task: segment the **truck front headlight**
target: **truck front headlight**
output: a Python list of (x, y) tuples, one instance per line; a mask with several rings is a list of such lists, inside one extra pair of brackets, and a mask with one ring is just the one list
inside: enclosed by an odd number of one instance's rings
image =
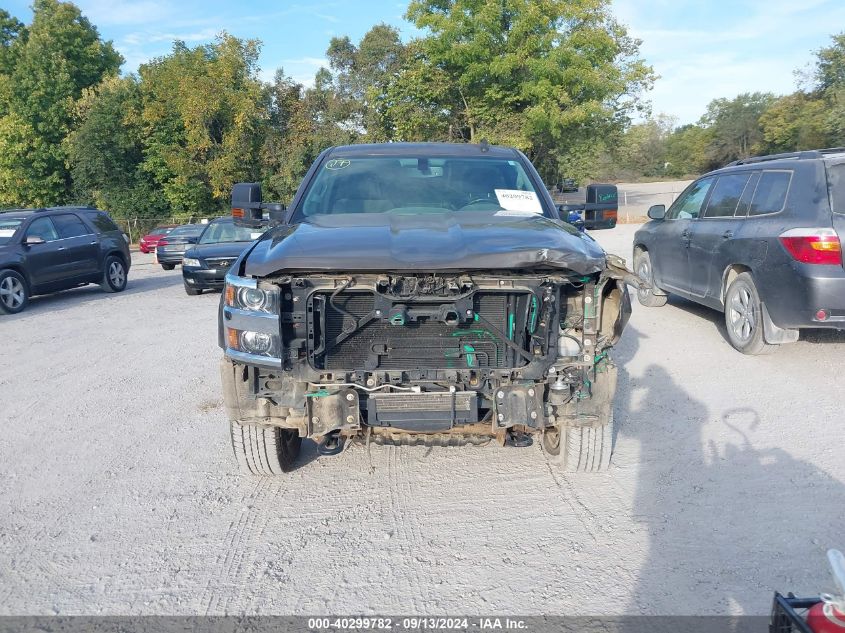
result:
[(256, 280), (227, 274), (226, 278), (225, 299), (225, 305), (238, 309), (273, 314), (277, 314), (279, 303), (279, 287), (265, 286), (259, 287)]
[(278, 287), (271, 284), (259, 283), (255, 279), (240, 277), (230, 272), (226, 277), (222, 318), (225, 329), (226, 345), (225, 353), (229, 357), (240, 362), (277, 368), (281, 367), (283, 347), (281, 335), (279, 310), (280, 302), (280, 292)]

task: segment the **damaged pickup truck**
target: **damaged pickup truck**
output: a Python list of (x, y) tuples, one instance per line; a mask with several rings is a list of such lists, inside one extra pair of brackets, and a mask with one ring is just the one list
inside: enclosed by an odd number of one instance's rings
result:
[(336, 454), (351, 440), (380, 444), (481, 444), (493, 441), (521, 448), (537, 437), (546, 453), (566, 471), (595, 471), (607, 468), (612, 450), (614, 397), (617, 371), (609, 352), (622, 333), (631, 311), (626, 283), (639, 283), (619, 259), (607, 256), (592, 238), (561, 219), (531, 162), (518, 150), (487, 145), (399, 144), (342, 146), (324, 151), (309, 170), (290, 205), (262, 203), (259, 184), (235, 185), (231, 210), (237, 222), (253, 226), (268, 222), (273, 226), (232, 264), (221, 299), (219, 342), (224, 351), (222, 378), (233, 448), (242, 472), (277, 475), (292, 469), (303, 438), (315, 438), (321, 455)]

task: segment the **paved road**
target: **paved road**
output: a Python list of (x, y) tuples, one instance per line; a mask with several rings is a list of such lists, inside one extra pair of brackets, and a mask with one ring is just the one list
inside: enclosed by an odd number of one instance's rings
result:
[[(177, 614), (362, 612), (571, 614), (580, 613), (766, 613), (774, 589), (811, 593), (831, 589), (824, 553), (827, 546), (845, 547), (845, 466), (841, 445), (845, 423), (841, 403), (845, 336), (813, 334), (769, 357), (738, 356), (725, 342), (718, 314), (679, 300), (659, 309), (636, 309), (615, 356), (621, 368), (616, 415), (619, 425), (614, 465), (608, 474), (566, 477), (552, 470), (538, 447), (449, 449), (353, 447), (340, 457), (319, 458), (309, 443), (295, 472), (281, 479), (239, 477), (235, 472), (220, 397), (215, 340), (217, 295), (185, 296), (178, 271), (164, 272), (136, 253), (128, 290), (116, 296), (85, 288), (35, 300), (25, 314), (0, 319), (3, 361), (0, 371), (4, 431), (0, 451), (0, 613)], [(628, 253), (633, 226), (595, 234), (609, 249)]]

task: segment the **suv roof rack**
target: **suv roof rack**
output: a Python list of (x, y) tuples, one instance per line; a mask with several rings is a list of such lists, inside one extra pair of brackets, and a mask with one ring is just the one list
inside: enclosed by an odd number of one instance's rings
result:
[(781, 153), (769, 155), (751, 157), (734, 161), (726, 165), (725, 167), (779, 160), (790, 159), (815, 159), (822, 158), (826, 155), (831, 154), (845, 153), (845, 148), (840, 147), (836, 148), (830, 148)]

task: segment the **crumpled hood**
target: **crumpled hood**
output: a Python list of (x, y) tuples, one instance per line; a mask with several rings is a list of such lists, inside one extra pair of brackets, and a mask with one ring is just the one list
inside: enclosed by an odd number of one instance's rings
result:
[(456, 213), (440, 213), (405, 215), (384, 213), (313, 216), (307, 223), (278, 227), (263, 236), (248, 255), (245, 265), (245, 275), (259, 277), (287, 271), (452, 271), (546, 267), (568, 269), (580, 274), (591, 274), (605, 269), (605, 253), (593, 239), (566, 223), (534, 214), (517, 214), (510, 212), (462, 212)]

